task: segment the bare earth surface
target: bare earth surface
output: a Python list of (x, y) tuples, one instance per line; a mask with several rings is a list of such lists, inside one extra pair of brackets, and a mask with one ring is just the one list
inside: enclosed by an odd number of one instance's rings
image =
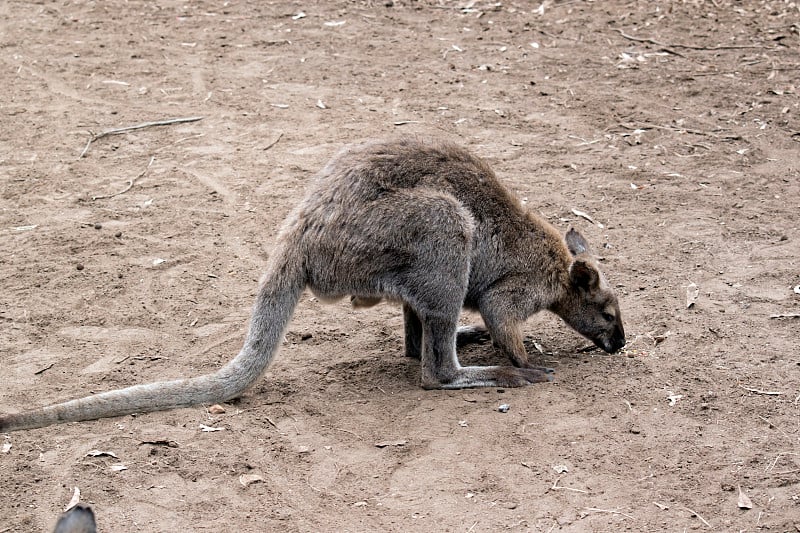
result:
[[(316, 171), (344, 144), (369, 137), (420, 132), (458, 141), (486, 159), (527, 203), (563, 231), (576, 226), (593, 243), (620, 295), (630, 345), (622, 354), (602, 355), (553, 316), (534, 316), (526, 326), (528, 350), (543, 364), (557, 368), (555, 383), (512, 390), (424, 391), (419, 386), (419, 363), (403, 358), (401, 310), (388, 304), (361, 311), (303, 296), (274, 365), (250, 392), (215, 415), (201, 407), (0, 435), (0, 532), (48, 531), (77, 486), (105, 532), (160, 531), (796, 531), (800, 530), (800, 318), (770, 318), (800, 313), (800, 222), (800, 9), (789, 1), (419, 2), (273, 2), (7, 1), (0, 6), (0, 409), (8, 412), (132, 384), (213, 371), (239, 350), (259, 277), (280, 223)], [(203, 116), (199, 121), (143, 129), (96, 139), (81, 156), (92, 133), (163, 119)], [(463, 362), (502, 362), (485, 343), (461, 351)], [(687, 309), (687, 286), (698, 289), (695, 306)], [(753, 508), (740, 509), (740, 489)]]

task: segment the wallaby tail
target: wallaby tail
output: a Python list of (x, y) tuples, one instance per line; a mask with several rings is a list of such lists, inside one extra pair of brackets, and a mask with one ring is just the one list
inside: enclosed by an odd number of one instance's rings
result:
[(270, 263), (259, 291), (245, 343), (238, 355), (215, 373), (192, 378), (138, 385), (99, 394), (16, 414), (0, 415), (0, 433), (18, 430), (38, 428), (60, 423), (89, 420), (222, 402), (239, 396), (258, 379), (271, 362), (281, 342), (285, 330), (305, 285), (304, 269), (300, 261), (292, 261), (279, 252)]

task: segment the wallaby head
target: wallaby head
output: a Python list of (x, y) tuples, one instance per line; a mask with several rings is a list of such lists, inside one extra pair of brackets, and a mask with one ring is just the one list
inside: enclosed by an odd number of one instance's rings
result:
[(612, 353), (623, 347), (626, 342), (620, 309), (616, 295), (601, 272), (585, 238), (574, 229), (569, 229), (565, 239), (573, 261), (569, 268), (568, 286), (564, 295), (554, 306), (552, 310), (568, 323), (573, 328), (608, 353)]
[(96, 526), (94, 513), (90, 507), (80, 503), (60, 516), (54, 529), (53, 533), (96, 533)]

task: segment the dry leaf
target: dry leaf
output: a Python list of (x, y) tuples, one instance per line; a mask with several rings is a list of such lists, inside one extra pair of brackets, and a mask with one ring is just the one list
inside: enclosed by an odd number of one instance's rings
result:
[(255, 474), (243, 474), (239, 476), (239, 481), (242, 486), (246, 487), (254, 483), (265, 481), (262, 476)]
[(738, 486), (738, 490), (739, 494), (738, 499), (738, 507), (741, 509), (752, 509), (753, 507), (752, 501), (750, 499), (742, 490), (740, 486)]
[(604, 229), (604, 225), (600, 223), (595, 221), (590, 215), (582, 211), (572, 208), (571, 212), (575, 215), (585, 219), (591, 223), (596, 225), (599, 229)]
[(106, 456), (114, 458), (118, 458), (116, 454), (113, 452), (107, 451), (103, 451), (95, 449), (88, 452), (87, 452), (86, 456), (95, 457), (99, 457)]
[(698, 286), (694, 283), (690, 283), (686, 289), (686, 305), (687, 309), (692, 308), (697, 300), (699, 296), (699, 290)]
[(64, 513), (68, 511), (77, 505), (80, 501), (80, 489), (76, 486), (74, 488), (73, 495), (70, 501), (64, 509)]
[(116, 472), (123, 471), (128, 469), (127, 466), (121, 463), (115, 463), (117, 464), (112, 464), (110, 467), (111, 470)]
[(567, 473), (569, 472), (569, 468), (565, 465), (554, 465), (553, 468), (554, 471), (559, 474)]
[(214, 404), (208, 408), (208, 413), (216, 415), (225, 413), (226, 411), (224, 407), (218, 404)]

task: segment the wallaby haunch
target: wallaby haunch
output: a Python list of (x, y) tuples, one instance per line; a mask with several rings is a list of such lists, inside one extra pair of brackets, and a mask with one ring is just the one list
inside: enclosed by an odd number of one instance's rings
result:
[[(552, 370), (530, 364), (519, 327), (529, 316), (543, 309), (553, 312), (606, 352), (613, 353), (626, 343), (617, 297), (602, 275), (585, 239), (573, 229), (563, 238), (550, 224), (524, 209), (484, 161), (447, 142), (412, 139), (367, 142), (344, 149), (325, 166), (302, 201), (286, 219), (263, 276), (244, 345), (238, 355), (214, 374), (129, 387), (17, 414), (0, 415), (0, 432), (27, 429), (62, 423), (221, 402), (240, 396), (265, 371), (277, 350), (302, 292), (307, 287), (322, 300), (334, 300), (350, 294), (355, 306), (370, 306), (385, 298), (402, 303), (405, 323), (405, 355), (421, 359), (421, 383), (424, 388), (513, 387), (552, 380)], [(494, 344), (515, 366), (460, 366), (456, 353), (457, 340), (470, 341), (483, 332), (475, 328), (457, 328), (461, 308), (479, 311)]]

